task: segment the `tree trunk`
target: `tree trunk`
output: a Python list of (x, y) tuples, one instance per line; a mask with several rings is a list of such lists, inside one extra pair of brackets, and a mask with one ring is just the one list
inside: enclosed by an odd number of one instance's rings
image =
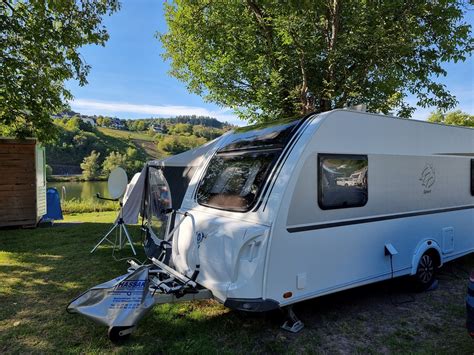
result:
[(247, 0), (247, 4), (252, 13), (255, 15), (256, 20), (263, 32), (267, 45), (268, 53), (272, 61), (273, 66), (276, 67), (276, 59), (274, 55), (273, 44), (273, 30), (272, 26), (268, 22), (268, 17), (263, 10), (259, 7), (255, 1), (251, 0)]
[(308, 84), (308, 78), (306, 66), (305, 61), (305, 55), (304, 50), (301, 49), (299, 55), (300, 53), (300, 66), (302, 78), (302, 82), (300, 92), (300, 97), (301, 113), (304, 115), (315, 111), (315, 105), (314, 98), (313, 94), (309, 91)]
[(328, 67), (327, 68), (325, 78), (326, 84), (320, 100), (320, 112), (328, 111), (332, 109), (332, 92), (335, 88), (335, 61), (333, 57), (334, 55), (340, 23), (340, 0), (328, 0), (327, 23), (327, 27), (326, 34), (328, 51), (327, 58)]

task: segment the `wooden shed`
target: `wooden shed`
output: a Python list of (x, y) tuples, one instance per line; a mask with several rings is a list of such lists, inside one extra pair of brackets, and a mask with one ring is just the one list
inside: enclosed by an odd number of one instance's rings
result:
[(46, 186), (45, 149), (34, 139), (19, 140), (8, 138), (0, 138), (0, 227), (13, 226), (31, 227), (36, 226), (43, 215), (46, 214)]

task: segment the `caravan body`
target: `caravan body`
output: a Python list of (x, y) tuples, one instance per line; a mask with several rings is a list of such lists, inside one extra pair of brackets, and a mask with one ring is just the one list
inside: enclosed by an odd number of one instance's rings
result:
[[(180, 273), (191, 277), (198, 263), (201, 267), (196, 282), (210, 290), (215, 298), (231, 308), (252, 311), (263, 311), (289, 305), (299, 301), (398, 276), (427, 272), (444, 263), (474, 251), (474, 130), (346, 110), (336, 110), (324, 114), (312, 115), (298, 121), (238, 130), (223, 137), (207, 153), (193, 175), (181, 204), (181, 223), (173, 235), (170, 265)], [(426, 254), (435, 265), (423, 264)]]

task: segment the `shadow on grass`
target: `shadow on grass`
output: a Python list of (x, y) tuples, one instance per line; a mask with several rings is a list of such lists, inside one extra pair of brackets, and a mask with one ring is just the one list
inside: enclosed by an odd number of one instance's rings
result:
[[(284, 317), (280, 312), (256, 315), (244, 315), (227, 309), (213, 300), (156, 306), (140, 323), (139, 327), (128, 342), (118, 348), (125, 352), (165, 353), (178, 352), (264, 352), (277, 353), (285, 351), (298, 352), (334, 352), (449, 351), (456, 348), (460, 354), (472, 346), (464, 328), (464, 300), (467, 274), (462, 270), (474, 267), (473, 257), (466, 257), (450, 264), (440, 276), (439, 290), (420, 294), (412, 294), (404, 278), (370, 285), (303, 302), (295, 306), (295, 311), (307, 327), (299, 334), (289, 334), (279, 329)], [(70, 315), (65, 312), (66, 305), (76, 296), (91, 287), (125, 273), (127, 263), (115, 261), (111, 255), (113, 249), (109, 246), (100, 247), (94, 254), (90, 254), (91, 248), (110, 227), (110, 223), (84, 223), (31, 230), (0, 230), (0, 353), (13, 352), (98, 352), (118, 350), (106, 337), (106, 329), (78, 315)], [(143, 260), (139, 228), (133, 225), (129, 229)], [(131, 256), (130, 250), (126, 247), (117, 257)]]

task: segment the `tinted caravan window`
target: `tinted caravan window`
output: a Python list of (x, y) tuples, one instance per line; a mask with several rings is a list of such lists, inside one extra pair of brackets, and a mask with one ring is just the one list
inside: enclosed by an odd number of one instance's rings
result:
[(256, 203), (273, 167), (287, 144), (296, 130), (299, 121), (294, 121), (289, 123), (256, 129), (238, 131), (230, 137), (227, 144), (218, 150), (216, 154), (211, 160), (197, 191), (197, 200), (199, 204), (210, 207), (232, 211), (244, 212), (250, 210)]
[(267, 177), (277, 155), (277, 151), (262, 151), (239, 154), (221, 155), (216, 155), (211, 161), (201, 186), (198, 191), (198, 202), (201, 204), (228, 210), (241, 211), (245, 211), (249, 210), (256, 200), (258, 194)]
[(367, 202), (368, 198), (368, 160), (366, 155), (348, 155), (326, 154), (319, 154), (318, 191), (318, 203), (321, 209), (330, 209), (358, 207), (364, 206)]

